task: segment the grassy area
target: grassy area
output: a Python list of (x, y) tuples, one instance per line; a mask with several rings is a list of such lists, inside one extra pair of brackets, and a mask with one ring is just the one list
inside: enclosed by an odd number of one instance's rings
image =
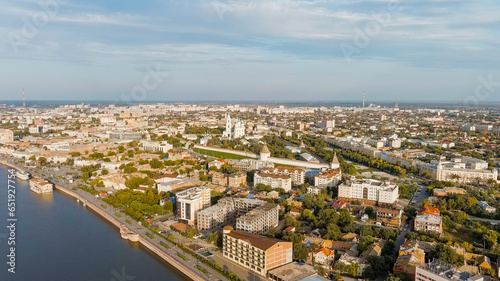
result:
[(466, 228), (462, 226), (458, 226), (454, 229), (450, 231), (451, 230), (446, 230), (444, 231), (444, 235), (446, 239), (450, 238), (450, 240), (455, 241), (465, 241), (471, 244), (474, 244), (475, 240), (474, 238), (475, 236), (474, 230)]
[(170, 247), (164, 243), (162, 242), (160, 242), (161, 245), (167, 249), (171, 248)]
[(181, 259), (186, 260), (188, 259), (183, 255), (179, 253), (177, 253), (177, 254)]
[(121, 217), (121, 215), (117, 213), (114, 214), (116, 215), (114, 216)]
[(208, 271), (203, 268), (199, 266), (197, 266), (197, 269), (204, 273), (204, 274), (208, 274)]
[(130, 226), (131, 224), (131, 222), (129, 220), (125, 220), (125, 222), (129, 224)]
[(107, 209), (107, 208), (108, 207), (103, 204), (101, 204), (102, 208)]
[(229, 159), (241, 159), (252, 158), (250, 157), (249, 157), (233, 154), (221, 152), (207, 150), (203, 149), (195, 148), (193, 150), (198, 153), (201, 154), (211, 156), (218, 158)]
[(146, 233), (147, 236), (151, 238), (153, 238), (153, 235), (149, 233)]

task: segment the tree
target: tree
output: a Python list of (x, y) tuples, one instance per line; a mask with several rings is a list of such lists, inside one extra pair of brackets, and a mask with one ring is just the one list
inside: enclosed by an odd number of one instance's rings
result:
[(338, 226), (337, 225), (332, 223), (333, 224), (328, 224), (327, 228), (327, 232), (324, 237), (324, 239), (332, 240), (337, 241), (335, 240), (340, 240), (342, 234)]
[(373, 208), (374, 207), (368, 206), (365, 209), (365, 214), (367, 214), (368, 215), (370, 219), (374, 219), (376, 218), (376, 214)]

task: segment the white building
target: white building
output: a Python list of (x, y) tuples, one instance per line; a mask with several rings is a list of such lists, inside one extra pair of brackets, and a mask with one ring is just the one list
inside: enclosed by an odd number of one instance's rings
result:
[(259, 184), (263, 184), (271, 186), (273, 189), (277, 188), (281, 188), (285, 190), (287, 192), (291, 190), (292, 184), (292, 180), (290, 176), (286, 175), (281, 175), (262, 173), (255, 173), (254, 176), (254, 187), (258, 185)]
[(238, 120), (235, 122), (233, 138), (240, 138), (244, 136), (245, 134), (245, 126), (243, 122), (244, 121)]
[(206, 187), (193, 187), (177, 193), (176, 192), (177, 211), (177, 217), (191, 225), (194, 225), (196, 218), (197, 212), (210, 205), (210, 189)]
[(142, 149), (145, 151), (152, 151), (150, 152), (160, 151), (164, 153), (168, 152), (171, 149), (173, 149), (173, 146), (167, 142), (165, 141), (159, 142), (143, 141), (142, 144)]
[(378, 180), (368, 179), (353, 179), (348, 181), (347, 181), (339, 186), (338, 199), (346, 201), (359, 201), (365, 204), (394, 205), (396, 204), (399, 197), (398, 191), (399, 189), (395, 183), (391, 182), (383, 182)]
[(299, 185), (304, 184), (305, 180), (305, 170), (299, 169), (300, 168), (281, 166), (277, 166), (273, 168), (269, 168), (261, 170), (260, 173), (265, 173), (279, 175), (286, 175), (291, 177), (292, 183), (294, 185)]

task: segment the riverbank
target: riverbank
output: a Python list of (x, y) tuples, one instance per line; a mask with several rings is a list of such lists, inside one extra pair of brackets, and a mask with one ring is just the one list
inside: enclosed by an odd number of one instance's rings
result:
[[(207, 280), (200, 276), (187, 266), (176, 260), (171, 256), (167, 253), (163, 252), (161, 248), (150, 242), (147, 238), (143, 237), (139, 234), (139, 242), (140, 244), (177, 270), (185, 276), (190, 279), (196, 281)], [(108, 222), (113, 225), (117, 227), (118, 232), (117, 234), (119, 237), (119, 230), (122, 223), (115, 218), (111, 214), (100, 208), (95, 204), (89, 201), (96, 198), (90, 196), (88, 199), (70, 189), (60, 185), (54, 183), (54, 187), (58, 192), (80, 201), (93, 211), (98, 214)], [(24, 171), (25, 169), (16, 165), (2, 160), (0, 160), (0, 164), (17, 170)]]

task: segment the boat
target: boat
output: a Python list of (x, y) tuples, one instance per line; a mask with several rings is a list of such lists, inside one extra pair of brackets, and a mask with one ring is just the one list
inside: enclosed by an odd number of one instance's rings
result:
[(28, 172), (22, 171), (17, 171), (15, 174), (16, 178), (22, 180), (29, 180), (30, 178), (30, 174)]

